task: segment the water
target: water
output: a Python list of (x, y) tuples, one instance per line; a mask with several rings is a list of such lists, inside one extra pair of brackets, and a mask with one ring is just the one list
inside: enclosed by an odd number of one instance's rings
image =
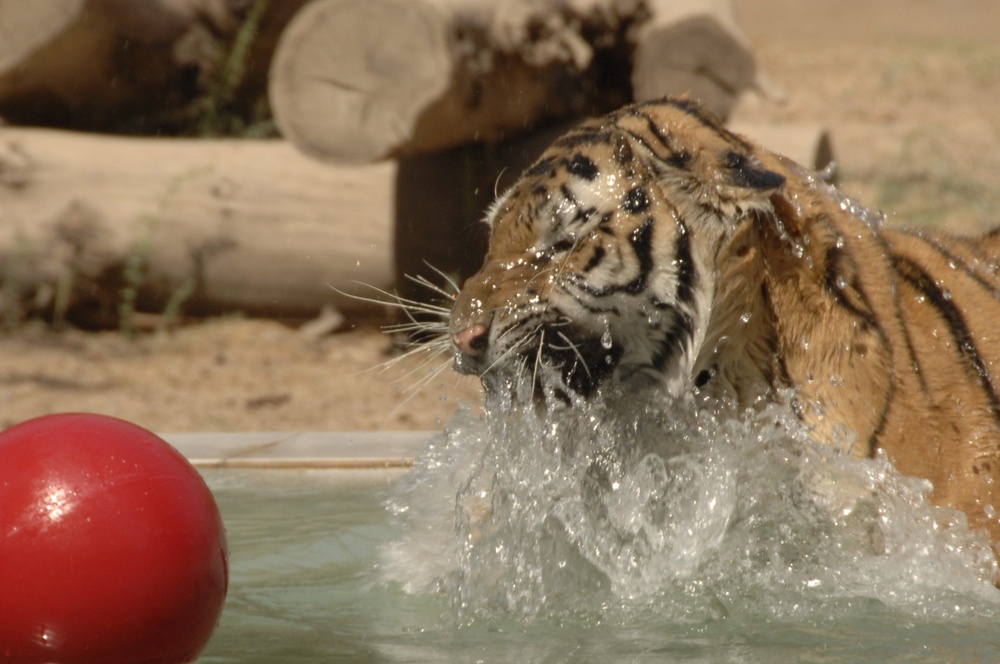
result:
[(201, 662), (905, 662), (971, 662), (1000, 660), (1000, 594), (987, 579), (996, 566), (985, 538), (966, 529), (962, 515), (929, 504), (925, 483), (900, 476), (885, 460), (852, 460), (848, 455), (811, 446), (793, 417), (775, 407), (737, 418), (679, 408), (657, 411), (619, 406), (612, 410), (573, 411), (555, 424), (509, 413), (490, 426), (462, 413), (409, 474), (394, 482), (336, 483), (328, 475), (251, 474), (222, 471), (208, 476), (229, 528), (232, 556), (230, 595), (220, 628)]

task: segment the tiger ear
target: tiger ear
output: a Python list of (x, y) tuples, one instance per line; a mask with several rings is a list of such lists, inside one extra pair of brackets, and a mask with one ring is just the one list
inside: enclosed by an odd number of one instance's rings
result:
[(777, 173), (764, 168), (746, 156), (738, 152), (730, 151), (724, 156), (722, 171), (729, 185), (735, 187), (751, 190), (755, 192), (768, 193), (775, 191), (785, 183), (785, 177)]

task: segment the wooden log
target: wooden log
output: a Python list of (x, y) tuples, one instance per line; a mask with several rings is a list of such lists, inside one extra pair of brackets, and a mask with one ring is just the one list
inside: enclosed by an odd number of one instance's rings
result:
[[(193, 118), (208, 101), (246, 115), (264, 96), (268, 65), (280, 32), (305, 0), (48, 0), (40, 1), (0, 0), (0, 115), (9, 122), (26, 125), (148, 133), (194, 124)], [(227, 46), (239, 39), (241, 28), (251, 14), (256, 28), (244, 61), (225, 60)], [(255, 10), (259, 1), (265, 2), (261, 13)]]
[(77, 18), (80, 16), (83, 0), (51, 0), (47, 2), (24, 2), (20, 0), (0, 0), (0, 71), (7, 72), (18, 66), (31, 53), (52, 40)]
[(727, 117), (742, 92), (755, 85), (757, 77), (756, 63), (747, 40), (738, 27), (731, 0), (657, 0), (651, 3), (651, 17), (638, 28), (631, 77), (635, 101), (651, 100), (665, 95), (682, 93), (698, 100), (707, 108), (723, 118)]
[[(94, 127), (102, 125), (111, 109), (119, 109), (135, 99), (138, 90), (164, 89), (166, 72), (162, 62), (170, 60), (171, 45), (195, 20), (195, 0), (154, 0), (138, 3), (115, 0), (54, 0), (50, 2), (25, 2), (21, 0), (0, 0), (0, 115), (12, 122)], [(122, 71), (121, 64), (136, 68), (130, 72)], [(123, 40), (129, 40), (131, 48), (122, 49)], [(142, 70), (141, 78), (134, 74)]]
[(123, 297), (133, 297), (137, 310), (160, 312), (173, 300), (182, 299), (185, 313), (214, 314), (230, 311), (285, 317), (314, 317), (325, 305), (356, 310), (364, 305), (335, 291), (371, 295), (359, 282), (390, 289), (393, 283), (393, 231), (396, 164), (388, 163), (344, 170), (316, 163), (282, 141), (149, 139), (128, 139), (46, 130), (0, 128), (0, 272), (3, 316), (16, 316), (19, 307), (112, 325)]
[[(600, 114), (631, 100), (632, 86), (638, 86), (644, 95), (688, 92), (704, 98), (710, 108), (724, 117), (734, 101), (734, 95), (753, 81), (753, 57), (732, 19), (727, 0), (505, 0), (317, 0), (303, 8), (284, 32), (272, 63), (269, 97), (281, 133), (306, 153), (331, 162), (363, 163), (392, 156), (423, 154), (472, 141), (495, 141), (559, 119)], [(643, 59), (633, 75), (632, 50)], [(684, 43), (683, 53), (671, 47), (670, 39)]]

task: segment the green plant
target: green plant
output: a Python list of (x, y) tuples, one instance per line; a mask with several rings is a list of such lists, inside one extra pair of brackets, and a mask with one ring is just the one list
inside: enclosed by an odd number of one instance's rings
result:
[(2, 289), (0, 289), (0, 311), (3, 331), (10, 331), (17, 328), (23, 320), (25, 315), (21, 301), (25, 267), (28, 260), (29, 250), (23, 237), (18, 237), (15, 242), (15, 250), (6, 256), (3, 262)]
[(259, 119), (267, 114), (260, 108), (254, 109), (253, 115), (256, 119), (246, 120), (237, 109), (237, 92), (246, 75), (248, 57), (269, 0), (254, 0), (243, 22), (228, 46), (220, 46), (216, 55), (217, 66), (205, 94), (197, 103), (200, 108), (197, 133), (205, 138), (226, 135), (238, 135), (246, 137), (267, 135), (274, 133), (274, 122), (270, 119)]
[(134, 338), (138, 332), (135, 322), (136, 304), (139, 290), (143, 279), (151, 243), (152, 228), (155, 223), (155, 218), (148, 218), (147, 233), (136, 244), (126, 258), (122, 271), (123, 285), (119, 293), (118, 316), (120, 333), (127, 338)]
[[(122, 287), (119, 292), (118, 311), (119, 332), (127, 338), (134, 338), (138, 332), (136, 321), (136, 308), (139, 292), (144, 279), (156, 231), (163, 219), (165, 213), (185, 183), (210, 171), (208, 167), (181, 174), (172, 179), (164, 193), (157, 202), (155, 211), (142, 215), (140, 222), (142, 226), (141, 234), (124, 261), (122, 272)], [(194, 278), (189, 276), (180, 283), (171, 294), (164, 308), (161, 327), (165, 329), (180, 317), (183, 304), (194, 292), (196, 284)]]
[(183, 304), (194, 294), (196, 287), (196, 279), (192, 276), (188, 276), (173, 291), (163, 309), (160, 322), (157, 328), (157, 333), (162, 333), (179, 323), (182, 316)]

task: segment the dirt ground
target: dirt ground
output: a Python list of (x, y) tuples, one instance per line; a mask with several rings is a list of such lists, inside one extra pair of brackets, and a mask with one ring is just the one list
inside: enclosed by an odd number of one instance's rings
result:
[[(830, 129), (845, 191), (869, 205), (883, 207), (894, 221), (972, 231), (1000, 222), (1000, 3), (994, 0), (736, 0), (740, 21), (774, 90), (784, 97), (751, 95), (740, 104), (735, 119), (755, 122), (820, 124)], [(131, 341), (115, 333), (53, 332), (33, 324), (0, 339), (0, 426), (49, 412), (84, 410), (119, 416), (160, 432), (421, 429), (438, 428), (461, 402), (476, 403), (479, 385), (446, 369), (434, 377), (429, 372), (447, 362), (441, 357), (422, 367), (420, 357), (383, 371), (377, 367), (390, 358), (391, 342), (375, 328), (365, 327), (316, 339), (275, 321), (221, 319)]]

